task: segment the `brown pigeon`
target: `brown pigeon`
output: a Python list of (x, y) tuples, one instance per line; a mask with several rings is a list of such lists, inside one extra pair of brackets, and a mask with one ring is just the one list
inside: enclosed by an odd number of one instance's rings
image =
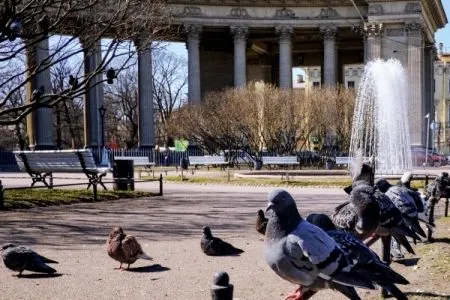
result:
[(114, 259), (120, 262), (120, 265), (118, 269), (122, 269), (122, 264), (124, 263), (128, 264), (127, 270), (131, 266), (129, 265), (134, 263), (138, 259), (142, 259), (151, 260), (153, 259), (142, 251), (141, 245), (137, 242), (136, 238), (130, 235), (125, 234), (121, 227), (115, 227), (111, 232), (107, 241), (107, 251), (109, 256)]
[(201, 249), (206, 255), (213, 256), (233, 255), (237, 255), (244, 252), (243, 250), (236, 248), (230, 244), (224, 241), (219, 238), (213, 236), (209, 227), (205, 226), (203, 229), (203, 235), (201, 241)]
[(257, 214), (256, 227), (257, 232), (261, 233), (261, 234), (265, 235), (266, 228), (268, 220), (265, 216), (263, 211), (262, 210), (258, 210)]

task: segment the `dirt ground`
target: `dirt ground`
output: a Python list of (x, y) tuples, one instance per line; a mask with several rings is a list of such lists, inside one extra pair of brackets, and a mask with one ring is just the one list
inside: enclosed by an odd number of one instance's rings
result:
[[(215, 187), (188, 185), (168, 185), (165, 196), (146, 199), (122, 200), (110, 202), (30, 209), (10, 212), (0, 212), (0, 243), (15, 242), (28, 245), (43, 255), (61, 262), (54, 266), (58, 271), (58, 276), (50, 277), (28, 273), (22, 278), (17, 278), (14, 273), (0, 264), (0, 299), (118, 299), (122, 298), (159, 300), (166, 299), (211, 299), (210, 289), (214, 273), (221, 270), (227, 272), (234, 287), (234, 300), (261, 300), (281, 299), (296, 287), (276, 276), (263, 259), (263, 239), (254, 229), (256, 210), (265, 206), (267, 193), (271, 187)], [(408, 294), (411, 299), (450, 299), (450, 218), (441, 218), (438, 223), (435, 234), (436, 242), (428, 245), (419, 243), (415, 247), (417, 255), (392, 264), (393, 268), (405, 276), (412, 284), (399, 287)], [(139, 260), (129, 271), (112, 270), (119, 265), (107, 256), (104, 243), (110, 228), (115, 225), (122, 225), (126, 232), (137, 237), (146, 252), (155, 259), (151, 262)], [(297, 201), (298, 206), (303, 216), (312, 211), (327, 212), (346, 198), (345, 194), (337, 189), (299, 189), (289, 190)], [(245, 250), (240, 257), (208, 257), (201, 252), (199, 245), (202, 225), (210, 225), (214, 234)], [(331, 291), (321, 291), (312, 299), (344, 299), (338, 293)], [(378, 293), (359, 290), (362, 299), (378, 299)], [(442, 214), (442, 202), (438, 214)]]

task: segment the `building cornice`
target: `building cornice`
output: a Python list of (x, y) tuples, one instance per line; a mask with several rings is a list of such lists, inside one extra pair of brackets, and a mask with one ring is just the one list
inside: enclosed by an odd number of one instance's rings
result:
[[(168, 0), (167, 3), (170, 4), (198, 5), (219, 6), (236, 6), (259, 7), (320, 7), (322, 6), (326, 7), (341, 6), (341, 7), (348, 6), (352, 6), (351, 1), (335, 0)], [(362, 0), (355, 0), (356, 5), (361, 6), (367, 6), (366, 1)]]

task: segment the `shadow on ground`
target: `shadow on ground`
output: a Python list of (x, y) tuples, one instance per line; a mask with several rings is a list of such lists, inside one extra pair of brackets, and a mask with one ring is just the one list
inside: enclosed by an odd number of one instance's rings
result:
[(446, 295), (429, 292), (405, 292), (405, 295), (409, 296), (426, 297), (442, 299), (448, 299), (450, 300), (450, 295)]
[[(201, 237), (203, 226), (207, 225), (220, 236), (223, 231), (234, 236), (238, 235), (247, 230), (253, 232), (257, 210), (266, 206), (267, 193), (257, 191), (245, 194), (230, 190), (230, 192), (212, 192), (199, 190), (197, 191), (166, 193), (164, 197), (159, 197), (117, 200), (112, 202), (85, 203), (63, 206), (57, 206), (5, 212), (0, 212), (0, 239), (1, 243), (13, 242), (18, 244), (50, 246), (62, 249), (77, 249), (90, 245), (103, 245), (112, 227), (121, 226), (127, 234), (133, 234), (142, 244), (148, 241), (169, 240), (176, 238), (191, 238), (195, 236)], [(317, 201), (318, 195), (304, 194), (296, 198), (300, 211), (305, 214), (312, 211), (317, 212), (327, 212), (345, 199), (346, 195), (328, 196), (322, 201)]]
[(154, 265), (139, 267), (127, 269), (126, 271), (130, 272), (143, 273), (151, 273), (162, 272), (170, 270), (170, 268), (162, 266), (159, 264), (154, 264)]

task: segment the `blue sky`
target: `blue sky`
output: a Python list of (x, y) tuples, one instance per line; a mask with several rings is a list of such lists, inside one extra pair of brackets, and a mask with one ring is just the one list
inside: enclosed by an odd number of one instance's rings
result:
[[(448, 23), (445, 28), (441, 29), (436, 33), (435, 37), (437, 45), (442, 42), (444, 45), (444, 51), (446, 52), (450, 52), (450, 26)], [(447, 15), (447, 19), (449, 19), (450, 21), (450, 0), (442, 0), (443, 5)]]

